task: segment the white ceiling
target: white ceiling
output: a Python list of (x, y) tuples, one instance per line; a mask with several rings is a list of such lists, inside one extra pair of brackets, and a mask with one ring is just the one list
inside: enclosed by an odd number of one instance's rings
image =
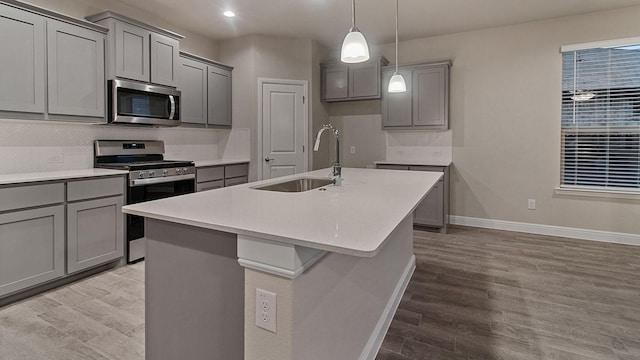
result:
[[(316, 39), (329, 48), (339, 47), (343, 37), (351, 26), (351, 0), (131, 0), (119, 0), (125, 3), (193, 31), (218, 40), (253, 34), (291, 36)], [(443, 34), (459, 32), (605, 10), (636, 5), (640, 5), (640, 0), (400, 0), (400, 41)], [(371, 44), (393, 42), (395, 0), (356, 0), (357, 25)], [(238, 15), (231, 19), (224, 17), (222, 11), (232, 9)]]

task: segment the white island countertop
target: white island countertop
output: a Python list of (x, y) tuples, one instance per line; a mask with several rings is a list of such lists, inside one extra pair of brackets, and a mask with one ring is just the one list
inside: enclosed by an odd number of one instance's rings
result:
[(326, 192), (316, 189), (299, 193), (288, 193), (258, 190), (253, 187), (300, 177), (326, 178), (329, 168), (312, 172), (164, 199), (125, 206), (122, 212), (160, 220), (254, 237), (333, 252), (363, 257), (374, 257), (394, 229), (412, 212), (442, 175), (442, 173), (344, 168), (342, 186), (326, 186)]

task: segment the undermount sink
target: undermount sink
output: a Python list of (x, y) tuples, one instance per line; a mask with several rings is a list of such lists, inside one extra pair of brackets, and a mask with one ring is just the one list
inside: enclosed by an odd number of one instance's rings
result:
[(323, 178), (299, 178), (297, 179), (289, 180), (281, 182), (255, 187), (252, 189), (261, 190), (281, 192), (303, 192), (311, 190), (322, 187), (327, 185), (334, 184), (334, 180)]

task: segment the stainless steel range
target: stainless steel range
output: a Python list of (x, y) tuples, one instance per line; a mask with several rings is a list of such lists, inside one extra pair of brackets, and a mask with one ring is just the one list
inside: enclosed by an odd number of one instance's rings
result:
[[(120, 169), (129, 171), (127, 187), (126, 205), (191, 193), (195, 192), (195, 164), (191, 161), (178, 161), (164, 160), (164, 141), (130, 141), (96, 140), (94, 144), (95, 160), (94, 166), (100, 168)], [(133, 262), (143, 259), (145, 255), (144, 217), (126, 215), (127, 262)]]

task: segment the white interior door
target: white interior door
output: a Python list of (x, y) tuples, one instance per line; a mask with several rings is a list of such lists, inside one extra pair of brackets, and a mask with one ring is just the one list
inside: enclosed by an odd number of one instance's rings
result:
[(269, 179), (303, 172), (307, 171), (305, 147), (306, 141), (306, 116), (304, 100), (306, 86), (302, 83), (297, 84), (262, 82), (262, 171), (263, 179)]

